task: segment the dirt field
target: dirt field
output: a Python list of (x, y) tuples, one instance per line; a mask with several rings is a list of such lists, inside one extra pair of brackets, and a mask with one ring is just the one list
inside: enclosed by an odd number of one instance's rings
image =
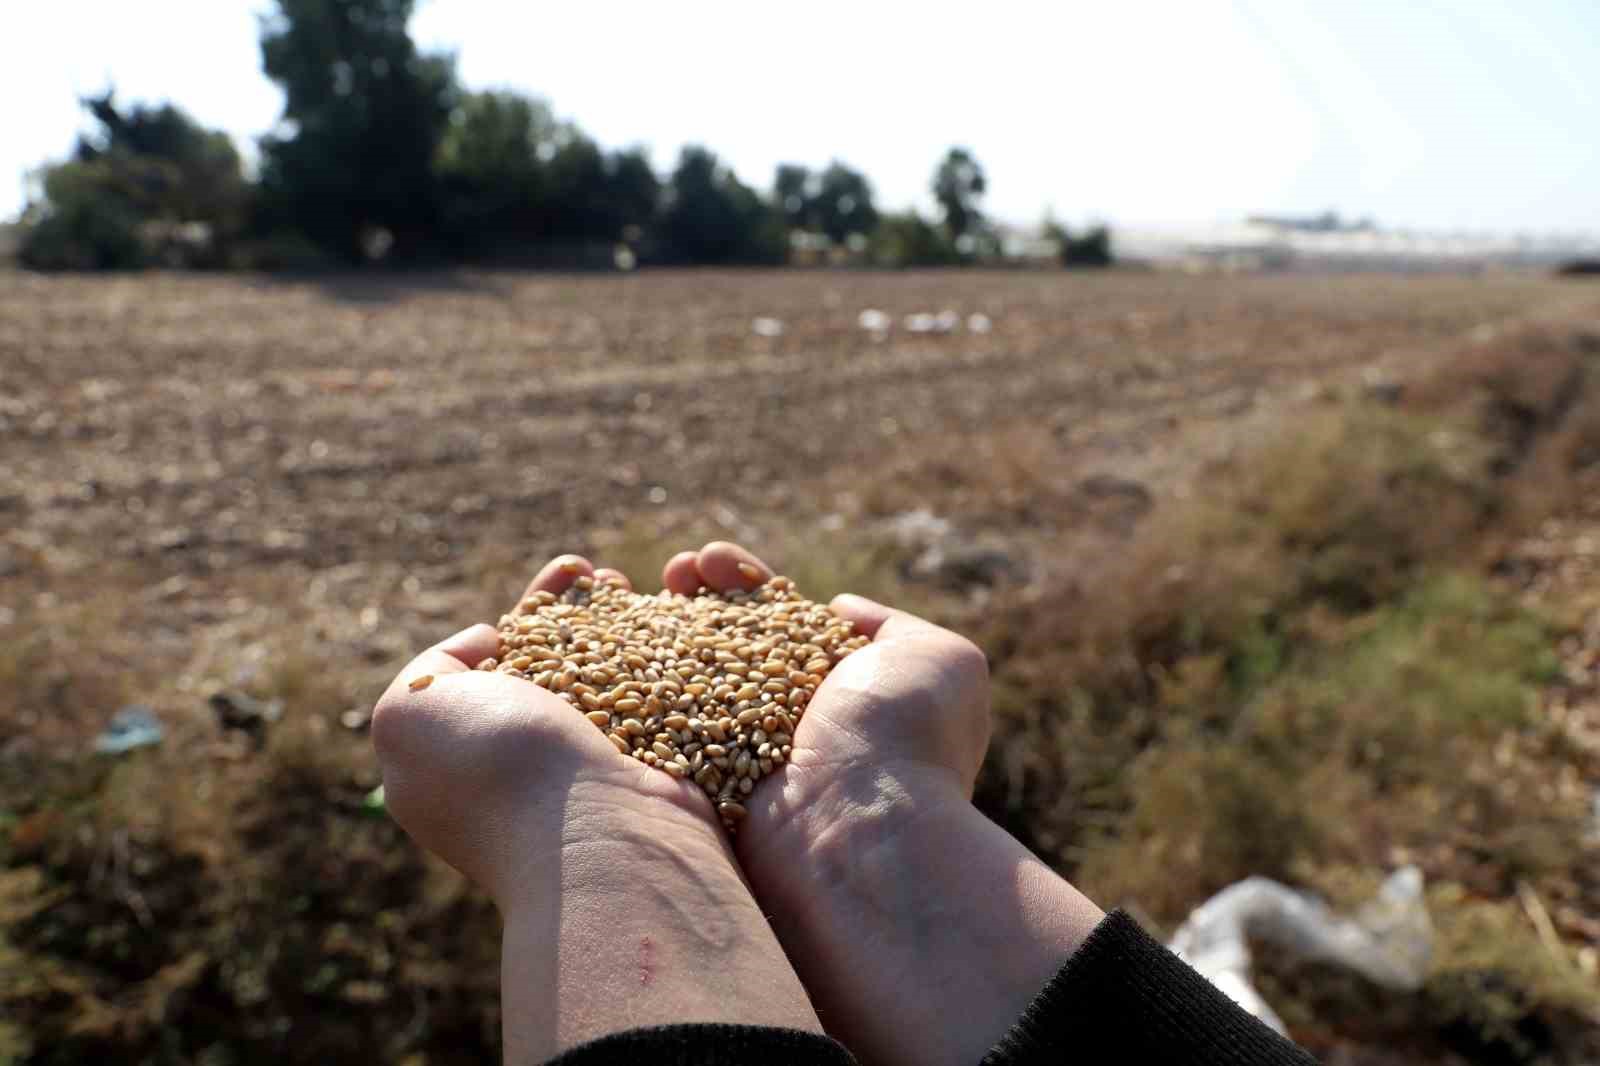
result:
[[(150, 704), (169, 730), (158, 767), (248, 764), (249, 747), (220, 735), (206, 696), (219, 689), (279, 700), (307, 743), (338, 748), (348, 804), (377, 782), (360, 730), (376, 688), (423, 643), (501, 610), (527, 573), (552, 553), (573, 549), (634, 570), (699, 537), (735, 536), (824, 587), (872, 579), (869, 564), (897, 568), (894, 582), (950, 618), (974, 619), (1018, 587), (1059, 588), (1117, 558), (1144, 516), (1212, 492), (1214, 468), (1336, 393), (1377, 397), (1518, 330), (1571, 330), (1600, 318), (1600, 295), (1578, 284), (1531, 278), (1191, 277), (1164, 274), (748, 272), (579, 277), (463, 274), (313, 280), (180, 276), (97, 279), (0, 273), (0, 623), (10, 670), (0, 697), (0, 761), (29, 767), (75, 761), (120, 704)], [(947, 522), (978, 573), (913, 581), (918, 543), (894, 519), (922, 508)], [(39, 786), (9, 770), (0, 803), (14, 830), (7, 862), (13, 873), (52, 846)], [(951, 310), (958, 326), (914, 332), (907, 316)], [(127, 978), (169, 971), (185, 956), (175, 949)], [(891, 329), (863, 329), (865, 310), (886, 312)]]
[[(175, 277), (114, 280), (0, 276), (0, 418), (5, 622), (22, 632), (92, 603), (100, 617), (143, 634), (128, 696), (187, 713), (176, 683), (219, 670), (208, 627), (259, 638), (252, 613), (313, 610), (357, 661), (392, 660), (442, 628), (498, 610), (521, 570), (558, 550), (600, 551), (629, 520), (707, 516), (759, 542), (783, 529), (804, 532), (831, 514), (855, 523), (875, 498), (950, 514), (936, 476), (897, 485), (906, 461), (1032, 424), (1051, 427), (1061, 447), (1037, 458), (1064, 481), (1111, 473), (1167, 489), (1244, 414), (1332, 376), (1422, 358), (1487, 326), (1566, 311), (1572, 287), (1527, 280), (1230, 279), (1042, 274), (706, 273), (564, 278), (470, 275), (310, 283)], [(108, 707), (71, 700), (40, 711), (39, 740), (99, 727)], [(903, 316), (946, 309), (989, 316), (990, 333), (910, 334)], [(863, 308), (887, 311), (896, 327), (882, 340), (857, 325)], [(1046, 529), (983, 529), (1043, 543), (1067, 516), (1046, 516)], [(751, 331), (758, 315), (784, 323), (777, 339)]]

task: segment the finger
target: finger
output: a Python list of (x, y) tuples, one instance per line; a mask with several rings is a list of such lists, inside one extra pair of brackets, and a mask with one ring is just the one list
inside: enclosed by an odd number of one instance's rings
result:
[(670, 593), (688, 596), (692, 596), (701, 584), (701, 579), (697, 564), (698, 553), (693, 551), (684, 551), (676, 554), (665, 564), (662, 574), (662, 584)]
[(719, 592), (737, 588), (751, 590), (773, 577), (774, 571), (756, 556), (740, 546), (726, 541), (712, 541), (701, 549), (698, 558), (698, 570), (705, 585)]
[(499, 634), (495, 628), (486, 624), (477, 624), (453, 635), (422, 652), (400, 671), (386, 695), (420, 690), (427, 687), (435, 677), (469, 671), (478, 663), (497, 654), (499, 643)]
[(541, 569), (523, 593), (523, 599), (542, 591), (558, 595), (566, 590), (577, 576), (593, 575), (594, 569), (590, 561), (579, 555), (567, 554), (555, 557)]
[(632, 585), (627, 576), (620, 571), (613, 568), (597, 568), (593, 574), (597, 582), (606, 581), (621, 585), (625, 589), (632, 591)]
[(913, 633), (938, 631), (942, 628), (915, 615), (882, 604), (861, 596), (847, 593), (834, 597), (829, 606), (831, 611), (854, 624), (857, 630), (875, 641), (888, 639)]

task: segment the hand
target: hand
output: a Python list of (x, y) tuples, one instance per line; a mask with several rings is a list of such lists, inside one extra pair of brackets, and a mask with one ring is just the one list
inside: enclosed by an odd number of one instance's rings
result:
[[(777, 1025), (821, 1031), (813, 1010), (741, 877), (707, 799), (697, 788), (618, 754), (603, 735), (555, 695), (518, 678), (470, 668), (497, 653), (497, 630), (478, 624), (429, 649), (405, 668), (379, 701), (371, 723), (391, 815), (417, 840), (491, 893), (504, 919), (502, 974), (506, 1062), (540, 1062), (562, 1049), (606, 1033), (645, 1025), (716, 1021)], [(549, 563), (527, 589), (561, 593), (577, 575), (596, 573), (586, 559), (567, 556)]]
[[(987, 665), (981, 650), (957, 634), (858, 596), (845, 595), (829, 605), (874, 640), (839, 664), (818, 689), (796, 730), (790, 762), (750, 795), (748, 819), (736, 842), (740, 862), (828, 1029), (866, 1063), (977, 1063), (1104, 914), (971, 806), (970, 799), (989, 736)], [(664, 568), (663, 581), (674, 592), (754, 586), (773, 574), (767, 565), (736, 545), (719, 542), (675, 556)]]

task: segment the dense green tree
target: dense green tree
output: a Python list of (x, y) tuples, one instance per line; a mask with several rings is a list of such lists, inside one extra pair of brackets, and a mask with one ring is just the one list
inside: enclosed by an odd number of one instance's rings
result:
[(660, 206), (661, 185), (643, 148), (636, 147), (610, 154), (607, 163), (607, 175), (610, 208), (623, 236), (646, 232), (653, 224)]
[(262, 190), (275, 220), (293, 224), (331, 253), (356, 261), (369, 251), (368, 236), (381, 229), (392, 238), (396, 254), (412, 253), (425, 245), (437, 225), (440, 199), (433, 166), (455, 102), (456, 88), (451, 57), (419, 54), (407, 31), (415, 0), (279, 0), (263, 19), (261, 45), (264, 71), (284, 89), (286, 100), (280, 130), (262, 140)]
[(642, 149), (607, 153), (573, 124), (558, 122), (544, 102), (511, 92), (467, 93), (453, 115), (440, 150), (438, 171), (445, 198), (445, 227), (451, 247), (460, 254), (524, 254), (540, 243), (576, 244), (616, 242), (632, 231), (641, 231), (654, 220), (660, 185)]
[(837, 244), (843, 244), (851, 234), (868, 234), (876, 227), (878, 220), (871, 185), (861, 173), (835, 160), (818, 177), (815, 191), (811, 198), (814, 225)]
[(80, 162), (141, 160), (159, 167), (159, 180), (143, 182), (147, 217), (176, 222), (199, 222), (231, 230), (240, 222), (248, 192), (239, 155), (227, 133), (205, 129), (171, 103), (158, 106), (135, 105), (119, 111), (111, 91), (83, 101), (85, 107), (101, 126), (96, 134), (80, 135), (74, 155)]
[(553, 141), (555, 120), (542, 102), (511, 92), (466, 93), (453, 113), (439, 149), (437, 172), (442, 200), (442, 225), (447, 243), (456, 254), (470, 256), (494, 254), (540, 238), (548, 181), (540, 149)]
[(774, 182), (774, 201), (776, 209), (781, 212), (788, 228), (804, 230), (812, 227), (811, 213), (813, 188), (813, 179), (809, 168), (802, 165), (785, 163), (778, 166)]
[(660, 194), (659, 183), (642, 149), (633, 149), (619, 153), (604, 153), (597, 144), (572, 126), (549, 161), (551, 194), (548, 209), (550, 217), (549, 230), (554, 235), (567, 240), (618, 241), (631, 229), (642, 230), (653, 221)]
[(120, 110), (111, 91), (81, 101), (98, 126), (79, 137), (71, 160), (45, 168), (37, 178), (35, 194), (24, 218), (25, 230), (21, 254), (25, 263), (47, 269), (94, 269), (135, 267), (151, 259), (194, 265), (213, 265), (223, 261), (229, 243), (245, 222), (250, 191), (241, 169), (240, 158), (226, 134), (205, 129), (173, 105), (136, 105)]
[(667, 258), (680, 262), (718, 264), (782, 262), (786, 249), (782, 217), (717, 159), (713, 153), (701, 146), (685, 146), (667, 187), (661, 230)]
[(937, 168), (932, 183), (932, 191), (935, 199), (942, 209), (945, 227), (952, 238), (975, 237), (982, 222), (980, 202), (986, 190), (986, 181), (983, 169), (968, 149), (954, 146), (947, 153)]
[(144, 266), (149, 256), (140, 232), (142, 221), (135, 192), (143, 165), (114, 165), (108, 161), (71, 161), (45, 168), (34, 178), (35, 192), (21, 218), (22, 237), (18, 254), (23, 265), (42, 270), (83, 270), (128, 269)]
[(837, 244), (842, 244), (853, 234), (869, 234), (879, 222), (871, 185), (861, 173), (836, 160), (819, 173), (797, 164), (781, 164), (776, 171), (773, 199), (788, 228), (823, 234)]

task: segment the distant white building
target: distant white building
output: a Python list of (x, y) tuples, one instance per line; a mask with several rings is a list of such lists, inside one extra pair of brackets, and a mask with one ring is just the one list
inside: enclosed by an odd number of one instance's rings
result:
[(1301, 269), (1430, 272), (1475, 272), (1488, 269), (1552, 269), (1571, 261), (1600, 256), (1600, 237), (1585, 234), (1521, 235), (1382, 229), (1367, 221), (1345, 224), (1332, 215), (1305, 217), (1254, 216), (1246, 223), (1180, 228), (1118, 228), (1115, 232), (1119, 259), (1135, 259), (1170, 268), (1222, 272)]

